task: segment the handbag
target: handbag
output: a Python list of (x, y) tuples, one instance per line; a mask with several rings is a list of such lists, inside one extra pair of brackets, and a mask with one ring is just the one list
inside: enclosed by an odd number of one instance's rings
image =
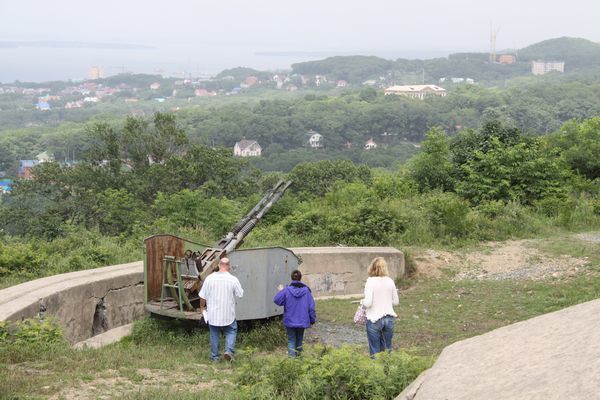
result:
[(364, 307), (363, 306), (359, 304), (354, 316), (354, 323), (358, 325), (365, 325), (367, 317), (366, 316), (366, 311)]

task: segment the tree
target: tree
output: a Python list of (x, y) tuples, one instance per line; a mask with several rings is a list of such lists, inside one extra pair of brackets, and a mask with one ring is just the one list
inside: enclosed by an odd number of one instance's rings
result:
[(302, 193), (306, 196), (322, 196), (330, 190), (337, 181), (350, 182), (362, 182), (368, 184), (372, 182), (372, 177), (370, 169), (365, 166), (358, 166), (347, 160), (325, 160), (312, 163), (305, 163), (299, 164), (289, 173), (289, 178), (295, 182), (292, 188), (293, 191)]
[(146, 208), (143, 203), (132, 194), (124, 189), (108, 189), (98, 194), (98, 202), (96, 210), (100, 232), (107, 235), (116, 235), (130, 233), (139, 222), (145, 219), (146, 215)]
[(416, 183), (420, 191), (423, 192), (438, 189), (444, 191), (452, 190), (454, 183), (452, 177), (452, 164), (450, 160), (449, 141), (447, 135), (439, 128), (432, 128), (427, 132), (425, 141), (422, 144), (422, 152), (417, 154), (409, 163), (407, 167), (410, 176)]
[(539, 139), (525, 141), (513, 146), (509, 146), (494, 137), (490, 143), (491, 147), (487, 152), (477, 151), (472, 159), (461, 167), (464, 173), (464, 178), (456, 184), (456, 192), (476, 205), (490, 201), (515, 201), (524, 205), (531, 205), (536, 201), (546, 197), (556, 197), (565, 196), (567, 191), (566, 184), (570, 177), (568, 169), (558, 158), (547, 156)]
[(559, 134), (551, 138), (551, 142), (562, 150), (562, 156), (566, 162), (573, 170), (591, 180), (600, 178), (600, 117), (596, 117), (585, 121), (580, 124), (573, 122), (568, 123), (563, 126)]

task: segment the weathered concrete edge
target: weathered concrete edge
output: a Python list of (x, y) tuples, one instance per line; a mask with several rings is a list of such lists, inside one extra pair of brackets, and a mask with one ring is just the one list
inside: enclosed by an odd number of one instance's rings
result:
[(136, 281), (143, 281), (143, 264), (140, 260), (132, 263), (122, 264), (94, 269), (79, 271), (42, 278), (27, 282), (4, 289), (0, 291), (0, 320), (9, 320), (24, 310), (33, 306), (38, 306), (39, 300), (58, 293), (65, 292), (83, 285), (88, 285), (112, 279), (125, 277), (131, 275), (140, 274)]
[(77, 343), (73, 346), (78, 349), (93, 348), (99, 348), (119, 341), (123, 338), (131, 334), (133, 330), (133, 322), (110, 330), (101, 334), (95, 336), (83, 341)]

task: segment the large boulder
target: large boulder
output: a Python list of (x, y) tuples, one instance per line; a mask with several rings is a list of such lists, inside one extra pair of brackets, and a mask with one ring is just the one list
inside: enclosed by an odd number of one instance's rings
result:
[(399, 400), (438, 400), (483, 399), (489, 400), (538, 399), (542, 400), (559, 399), (600, 399), (600, 300), (596, 300), (494, 330), (489, 333), (455, 343), (445, 348), (434, 366), (423, 373), (395, 399)]

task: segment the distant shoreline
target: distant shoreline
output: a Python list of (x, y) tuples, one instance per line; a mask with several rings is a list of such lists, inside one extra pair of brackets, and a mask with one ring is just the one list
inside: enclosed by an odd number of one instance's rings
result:
[(73, 42), (51, 41), (0, 41), (0, 49), (5, 48), (19, 48), (23, 47), (34, 48), (69, 48), (74, 49), (79, 48), (102, 49), (115, 49), (138, 50), (154, 49), (154, 47), (150, 46), (134, 44), (101, 43), (89, 42)]
[(426, 50), (422, 51), (418, 50), (400, 50), (396, 51), (392, 50), (368, 50), (330, 51), (283, 51), (260, 51), (254, 52), (254, 56), (283, 57), (311, 57), (309, 58), (319, 57), (323, 58), (339, 56), (354, 56), (358, 55), (367, 56), (373, 56), (388, 59), (396, 59), (400, 58), (413, 59), (428, 59), (442, 57), (446, 57), (453, 52), (446, 50)]

